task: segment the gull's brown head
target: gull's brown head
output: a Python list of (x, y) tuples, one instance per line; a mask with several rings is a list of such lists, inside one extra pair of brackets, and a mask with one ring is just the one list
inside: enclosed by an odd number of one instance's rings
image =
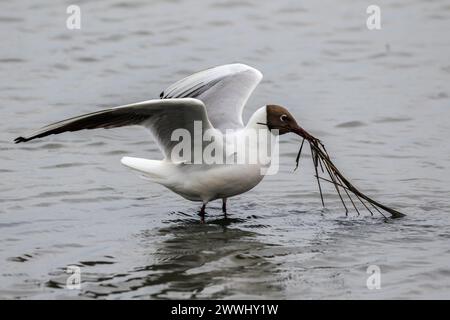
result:
[(278, 130), (280, 135), (291, 132), (296, 134), (310, 141), (317, 140), (302, 128), (298, 125), (295, 119), (287, 109), (281, 106), (277, 105), (266, 105), (267, 119), (267, 125), (270, 130)]

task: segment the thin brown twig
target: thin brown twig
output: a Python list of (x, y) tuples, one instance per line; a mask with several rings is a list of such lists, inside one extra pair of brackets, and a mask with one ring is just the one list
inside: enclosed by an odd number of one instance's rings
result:
[[(339, 186), (346, 188), (345, 187), (337, 183), (337, 182), (332, 172), (326, 163), (324, 163), (324, 165), (332, 181), (329, 182), (332, 182), (336, 190), (344, 208), (346, 216), (348, 215), (348, 209), (344, 201), (339, 189)], [(323, 161), (321, 158), (320, 161)]]
[(305, 139), (303, 139), (298, 153), (296, 159), (296, 165), (294, 169), (294, 173), (296, 171), (299, 165), (299, 161), (300, 161), (301, 154)]
[[(360, 213), (354, 202), (349, 193), (346, 188), (345, 190), (344, 188), (344, 190), (352, 204), (353, 207), (357, 213), (358, 217), (360, 214)], [(342, 184), (342, 182), (339, 176), (337, 174), (336, 177), (341, 184)]]
[[(346, 210), (346, 216), (348, 211), (348, 210), (342, 197), (339, 190), (339, 187), (343, 188), (359, 216), (360, 213), (350, 194), (351, 193), (356, 196), (363, 206), (373, 215), (373, 213), (366, 204), (364, 200), (370, 204), (374, 208), (384, 217), (386, 217), (381, 211), (380, 209), (390, 213), (392, 218), (397, 218), (405, 215), (398, 211), (388, 207), (370, 198), (361, 192), (355, 187), (344, 177), (331, 160), (323, 143), (319, 140), (309, 135), (308, 141), (311, 149), (311, 155), (315, 169), (315, 176), (317, 179), (322, 203), (324, 206), (324, 203), (320, 180), (324, 180), (333, 184), (337, 191), (343, 205)], [(320, 166), (323, 173), (325, 173), (324, 166), (331, 180), (326, 179), (320, 176), (318, 172), (318, 166)], [(297, 156), (296, 163), (298, 168), (298, 162), (300, 158), (300, 154), (303, 146), (304, 140)]]
[[(317, 167), (317, 162), (315, 160), (315, 156), (317, 156), (317, 154), (314, 154), (313, 147), (312, 148), (313, 144), (311, 142), (310, 144), (311, 150), (311, 154), (314, 165), (316, 176), (316, 177), (319, 176), (318, 170)], [(317, 181), (320, 194), (322, 203), (323, 206), (325, 207), (322, 191), (320, 181), (318, 177), (317, 180)], [(318, 159), (317, 157), (316, 159)]]
[[(357, 198), (369, 212), (373, 215), (372, 211), (368, 208), (366, 204), (362, 201), (358, 194), (358, 193), (353, 192), (353, 190), (349, 189), (348, 190), (354, 194)], [(358, 215), (359, 217), (360, 213), (358, 209), (357, 209), (356, 205), (350, 195), (346, 189), (345, 191), (350, 200)], [(342, 185), (343, 183), (341, 176), (341, 175), (336, 174), (336, 178)], [(324, 145), (322, 143), (321, 145), (325, 152), (329, 160), (329, 156), (327, 151)], [(344, 179), (346, 180), (345, 177)]]

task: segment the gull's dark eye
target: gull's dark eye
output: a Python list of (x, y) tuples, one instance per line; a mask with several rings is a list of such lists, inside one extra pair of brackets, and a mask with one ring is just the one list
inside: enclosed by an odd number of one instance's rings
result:
[(283, 122), (285, 122), (288, 118), (288, 116), (284, 114), (280, 116), (280, 120)]

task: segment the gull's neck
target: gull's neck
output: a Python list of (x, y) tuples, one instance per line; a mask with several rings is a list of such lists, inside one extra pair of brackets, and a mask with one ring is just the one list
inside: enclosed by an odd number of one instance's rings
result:
[(264, 106), (255, 111), (249, 120), (246, 126), (246, 129), (268, 129), (266, 124), (267, 122), (267, 110), (266, 106)]

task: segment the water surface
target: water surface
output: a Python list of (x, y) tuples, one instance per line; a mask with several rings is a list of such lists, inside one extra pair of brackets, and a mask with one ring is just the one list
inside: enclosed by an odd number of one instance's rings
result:
[[(365, 24), (367, 3), (363, 1), (319, 2), (278, 1), (270, 3), (251, 1), (114, 1), (81, 1), (82, 30), (72, 31), (65, 29), (66, 7), (73, 2), (34, 1), (2, 2), (0, 18), (2, 45), (0, 49), (0, 164), (0, 297), (9, 299), (100, 298), (113, 299), (136, 298), (280, 298), (295, 299), (450, 298), (450, 143), (450, 88), (450, 7), (446, 1), (377, 1), (382, 10), (382, 31), (368, 31)], [(199, 224), (198, 205), (187, 201), (157, 185), (142, 180), (119, 164), (122, 155), (160, 159), (160, 152), (145, 130), (136, 127), (65, 134), (14, 146), (12, 139), (26, 131), (64, 118), (107, 107), (154, 98), (169, 84), (200, 69), (231, 62), (247, 63), (264, 72), (264, 78), (245, 110), (245, 120), (259, 107), (272, 102), (288, 107), (302, 126), (323, 140), (342, 172), (369, 195), (408, 214), (406, 218), (386, 221), (375, 215), (346, 216), (331, 188), (325, 185), (326, 209), (322, 209), (309, 158), (303, 158), (298, 172), (292, 172), (299, 141), (295, 136), (282, 136), (280, 174), (268, 177), (252, 191), (229, 200), (230, 219), (223, 220), (219, 201), (209, 205), (206, 225)], [(82, 274), (82, 290), (66, 290), (66, 266), (80, 266)], [(380, 291), (366, 288), (367, 267), (378, 264), (382, 273)]]

